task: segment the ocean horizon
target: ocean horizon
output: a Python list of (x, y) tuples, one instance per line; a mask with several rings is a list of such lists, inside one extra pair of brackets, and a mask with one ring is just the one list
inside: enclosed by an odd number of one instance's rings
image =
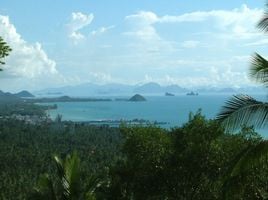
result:
[[(128, 98), (128, 96), (108, 96), (113, 101), (95, 102), (57, 102), (57, 109), (49, 110), (48, 113), (51, 118), (55, 119), (57, 115), (62, 115), (62, 120), (78, 122), (90, 122), (93, 124), (106, 124), (114, 126), (118, 125), (122, 121), (134, 121), (138, 122), (143, 120), (152, 124), (155, 123), (161, 127), (168, 128), (178, 127), (187, 122), (189, 118), (189, 113), (195, 113), (199, 110), (208, 119), (214, 119), (225, 104), (225, 102), (233, 95), (229, 94), (203, 94), (196, 96), (179, 95), (173, 96), (152, 96), (144, 95), (147, 101), (141, 102), (117, 101), (114, 99), (119, 98)], [(251, 95), (258, 100), (262, 101), (266, 99), (266, 95), (262, 94)], [(255, 130), (263, 136), (267, 138), (266, 129)], [(55, 103), (45, 103), (50, 105)]]

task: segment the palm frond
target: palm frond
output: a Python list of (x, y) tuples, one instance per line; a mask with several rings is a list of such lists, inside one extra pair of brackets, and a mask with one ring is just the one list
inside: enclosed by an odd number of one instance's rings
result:
[[(241, 181), (245, 176), (244, 175), (249, 173), (247, 172), (254, 168), (255, 168), (261, 164), (264, 159), (267, 159), (268, 151), (268, 141), (266, 140), (262, 140), (264, 141), (261, 141), (257, 144), (252, 145), (252, 144), (248, 146), (244, 149), (231, 161), (229, 165), (229, 169), (227, 171), (226, 176), (224, 179), (222, 189), (224, 199), (229, 199), (231, 198), (227, 198), (228, 194), (236, 194), (240, 192), (243, 187), (243, 185), (239, 184)], [(267, 199), (267, 194), (266, 192), (259, 189), (256, 192), (265, 199)]]
[(241, 156), (238, 161), (233, 168), (231, 174), (229, 174), (233, 177), (234, 177), (242, 173), (246, 172), (253, 167), (257, 166), (261, 161), (263, 157), (265, 159), (268, 154), (268, 142), (267, 140), (263, 140), (265, 141), (262, 141), (256, 145), (250, 146)]
[(258, 128), (259, 128), (263, 127), (267, 125), (268, 113), (268, 103), (266, 103), (258, 101), (251, 97), (247, 95), (234, 95), (232, 98), (227, 101), (225, 105), (217, 116), (216, 119), (221, 122), (224, 126), (225, 128), (233, 130), (238, 128), (242, 125), (253, 125)]
[(257, 27), (261, 30), (265, 32), (268, 32), (268, 12), (265, 12), (262, 18), (257, 25)]
[(56, 195), (52, 181), (48, 174), (44, 174), (40, 176), (38, 182), (38, 186), (34, 188), (35, 192), (30, 199), (41, 200), (49, 199), (53, 200), (57, 200)]
[(249, 74), (252, 79), (257, 82), (264, 84), (266, 86), (268, 86), (268, 61), (260, 55), (256, 53), (255, 54), (252, 60)]
[(69, 184), (68, 189), (69, 190), (71, 195), (74, 196), (79, 196), (80, 190), (80, 160), (76, 151), (69, 155), (68, 155), (66, 159), (64, 164), (65, 174), (66, 179)]
[(69, 187), (70, 189), (70, 185), (67, 178), (66, 177), (64, 166), (63, 162), (62, 161), (58, 156), (54, 156), (54, 158), (57, 168), (57, 173), (59, 178), (61, 182), (62, 195), (62, 199), (66, 200), (70, 198), (69, 197), (71, 193)]
[(58, 174), (58, 176), (61, 181), (61, 186), (63, 191), (62, 194), (62, 198), (67, 200), (68, 199), (74, 199), (80, 195), (80, 160), (76, 151), (70, 155), (69, 154), (63, 162), (59, 157), (55, 156), (54, 159), (56, 163)]

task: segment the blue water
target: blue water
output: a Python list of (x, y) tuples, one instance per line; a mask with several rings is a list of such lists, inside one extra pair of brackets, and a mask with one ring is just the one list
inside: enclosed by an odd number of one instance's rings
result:
[[(116, 120), (123, 120), (144, 119), (152, 122), (156, 121), (169, 123), (164, 126), (169, 127), (179, 126), (188, 121), (189, 113), (194, 112), (201, 108), (203, 114), (210, 119), (214, 119), (227, 99), (231, 98), (231, 95), (207, 95), (191, 96), (181, 95), (173, 97), (159, 96), (144, 96), (148, 100), (144, 102), (113, 101), (107, 102), (57, 102), (58, 108), (55, 110), (50, 110), (49, 113), (52, 118), (59, 114), (63, 115), (63, 120), (82, 121)], [(266, 96), (264, 95), (254, 95), (252, 96), (259, 100), (265, 100)], [(113, 99), (117, 97), (109, 97)]]

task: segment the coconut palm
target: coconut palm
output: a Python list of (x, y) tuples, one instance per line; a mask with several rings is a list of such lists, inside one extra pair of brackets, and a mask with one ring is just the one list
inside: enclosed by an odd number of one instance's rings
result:
[(38, 185), (35, 189), (34, 193), (30, 199), (43, 200), (47, 199), (56, 200), (95, 200), (94, 191), (98, 185), (98, 179), (92, 176), (88, 178), (89, 182), (87, 186), (86, 190), (82, 189), (81, 177), (80, 168), (80, 160), (76, 152), (72, 154), (67, 156), (65, 160), (61, 160), (58, 156), (54, 156), (54, 160), (56, 164), (57, 168), (57, 180), (53, 179), (52, 177), (47, 174), (41, 175), (39, 179)]
[[(235, 95), (227, 101), (225, 107), (224, 105), (221, 111), (217, 116), (217, 118), (227, 129), (236, 129), (244, 125), (254, 125), (257, 129), (268, 125), (268, 102), (259, 101), (250, 96), (246, 95)], [(254, 81), (259, 83), (268, 88), (268, 61), (263, 57), (257, 53), (255, 53), (252, 60), (249, 73), (249, 77)], [(263, 31), (268, 32), (268, 13), (267, 11), (257, 26)]]
[[(232, 130), (236, 129), (244, 125), (250, 126), (252, 125), (258, 128), (264, 127), (268, 125), (268, 102), (259, 101), (248, 95), (244, 95), (235, 95), (227, 101), (225, 105), (217, 116), (217, 120), (219, 120), (227, 129)], [(235, 159), (230, 165), (230, 169), (228, 177), (223, 187), (223, 191), (225, 192), (224, 188), (228, 188), (232, 187), (231, 185), (232, 181), (236, 187), (237, 183), (236, 178), (243, 173), (244, 173), (260, 164), (264, 159), (267, 160), (268, 148), (268, 140), (263, 140), (258, 143), (250, 145), (243, 150)], [(249, 73), (249, 77), (254, 81), (261, 84), (266, 87), (268, 87), (268, 61), (263, 57), (257, 53), (255, 53), (252, 59)], [(268, 32), (268, 12), (265, 12), (263, 17), (258, 24), (258, 28), (265, 32)], [(268, 199), (268, 194), (264, 191), (257, 189), (256, 193), (263, 199)], [(268, 3), (266, 6), (268, 7)]]

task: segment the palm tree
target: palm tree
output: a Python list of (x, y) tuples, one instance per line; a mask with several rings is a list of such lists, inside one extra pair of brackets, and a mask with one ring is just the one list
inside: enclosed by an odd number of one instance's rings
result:
[[(227, 101), (218, 115), (216, 119), (220, 121), (227, 129), (232, 130), (236, 129), (244, 125), (250, 126), (254, 126), (259, 129), (268, 125), (268, 102), (259, 101), (248, 95), (235, 95)], [(237, 186), (235, 179), (241, 174), (246, 172), (254, 167), (258, 166), (262, 161), (267, 159), (268, 151), (268, 140), (263, 140), (258, 143), (250, 145), (243, 150), (233, 161), (230, 165), (230, 170), (226, 182), (224, 183), (223, 190), (224, 191), (225, 186), (230, 187), (230, 181), (235, 183)], [(254, 81), (261, 84), (266, 87), (268, 86), (268, 61), (263, 57), (257, 53), (255, 53), (252, 59), (249, 73), (249, 77)], [(268, 10), (259, 22), (258, 24), (258, 28), (267, 33), (268, 31)], [(257, 189), (256, 193), (264, 199), (268, 199), (268, 194), (264, 191)], [(266, 5), (268, 9), (268, 2)]]
[[(242, 125), (254, 125), (257, 129), (268, 125), (268, 102), (259, 101), (250, 96), (246, 95), (234, 95), (231, 99), (227, 101), (225, 105), (217, 116), (217, 120), (219, 120), (225, 127), (229, 129), (233, 129), (233, 130), (238, 128)], [(254, 81), (268, 87), (268, 61), (263, 57), (257, 53), (255, 53), (252, 59), (250, 68), (249, 77)], [(268, 33), (268, 12), (266, 12), (263, 17), (258, 24), (258, 28)], [(268, 3), (267, 6), (268, 9)]]
[(43, 200), (47, 199), (56, 200), (80, 200), (84, 199), (91, 200), (95, 200), (94, 190), (99, 186), (98, 179), (92, 176), (88, 178), (89, 182), (87, 185), (86, 192), (82, 188), (80, 168), (80, 160), (77, 153), (75, 152), (66, 157), (63, 162), (58, 156), (54, 156), (54, 160), (56, 164), (57, 168), (57, 181), (47, 174), (41, 175), (39, 179), (38, 186), (33, 190), (35, 190), (34, 194), (29, 199)]

